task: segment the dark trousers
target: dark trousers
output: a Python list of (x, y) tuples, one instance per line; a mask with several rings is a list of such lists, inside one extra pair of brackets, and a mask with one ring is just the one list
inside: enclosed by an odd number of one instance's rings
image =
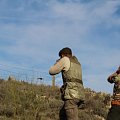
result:
[(68, 100), (64, 101), (64, 104), (61, 110), (60, 111), (60, 115), (59, 113), (60, 117), (60, 120), (78, 120), (78, 103), (80, 106), (80, 101), (75, 99), (76, 100)]
[(108, 113), (107, 120), (120, 120), (120, 106), (112, 106), (109, 111)]

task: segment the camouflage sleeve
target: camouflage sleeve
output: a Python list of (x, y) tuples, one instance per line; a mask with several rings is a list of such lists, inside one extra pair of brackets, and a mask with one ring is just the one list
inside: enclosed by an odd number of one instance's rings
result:
[(120, 82), (120, 74), (118, 74), (115, 78), (115, 83), (116, 83)]
[(115, 83), (115, 78), (117, 75), (116, 71), (114, 74), (113, 72), (113, 74), (109, 76), (107, 80), (109, 81), (107, 82), (114, 83)]

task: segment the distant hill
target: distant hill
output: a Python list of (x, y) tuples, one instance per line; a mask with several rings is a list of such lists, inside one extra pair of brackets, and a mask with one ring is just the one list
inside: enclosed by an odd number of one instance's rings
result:
[[(40, 85), (31, 84), (23, 81), (20, 82), (15, 80), (9, 80), (11, 79), (7, 80), (0, 80), (0, 120), (59, 120), (59, 111), (63, 103), (63, 102), (60, 97), (60, 94), (59, 87), (56, 86), (54, 87), (42, 84)], [(85, 104), (79, 108), (79, 116), (80, 120), (105, 120), (109, 108), (110, 98), (111, 96), (108, 94), (104, 94), (106, 93), (92, 91), (91, 89), (87, 88), (85, 89), (86, 99)]]

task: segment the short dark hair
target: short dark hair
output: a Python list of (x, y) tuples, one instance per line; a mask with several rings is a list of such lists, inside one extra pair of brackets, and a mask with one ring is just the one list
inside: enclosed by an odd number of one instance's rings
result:
[(72, 50), (70, 48), (66, 47), (62, 49), (59, 51), (59, 55), (61, 58), (62, 54), (67, 55), (71, 55), (72, 57)]

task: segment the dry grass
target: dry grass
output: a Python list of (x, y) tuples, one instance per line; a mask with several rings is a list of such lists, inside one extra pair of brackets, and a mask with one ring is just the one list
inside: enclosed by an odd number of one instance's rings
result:
[[(51, 86), (41, 85), (30, 84), (25, 82), (20, 82), (12, 80), (9, 81), (1, 80), (0, 81), (0, 120), (59, 120), (59, 111), (63, 103), (60, 98), (60, 92), (58, 87), (55, 87), (53, 92), (53, 88)], [(106, 117), (108, 110), (104, 103), (104, 100), (106, 96), (108, 96), (109, 95), (94, 92), (89, 89), (86, 89), (86, 103), (84, 107), (84, 109), (80, 109), (79, 112), (79, 116), (81, 120), (103, 120), (100, 118), (106, 118)]]

